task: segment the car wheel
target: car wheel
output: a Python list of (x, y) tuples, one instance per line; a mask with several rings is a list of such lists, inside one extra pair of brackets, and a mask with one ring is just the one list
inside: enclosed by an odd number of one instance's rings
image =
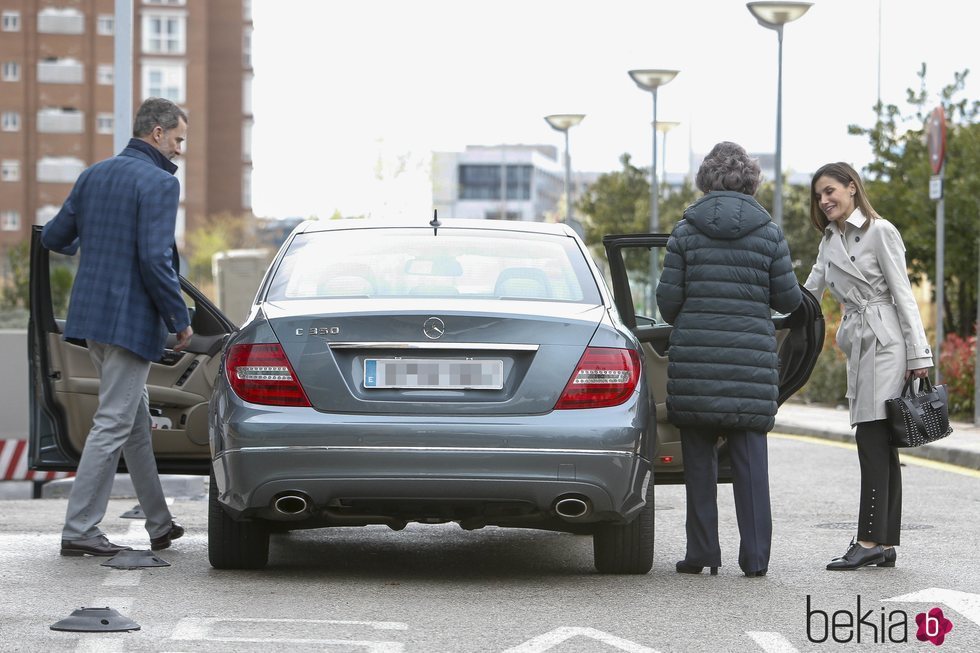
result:
[(267, 564), (269, 549), (269, 531), (260, 520), (238, 521), (231, 518), (218, 501), (218, 492), (213, 470), (210, 479), (208, 525), (208, 553), (211, 566), (217, 569), (261, 569)]
[(600, 573), (613, 574), (646, 574), (652, 568), (654, 545), (654, 485), (652, 477), (647, 486), (646, 503), (634, 520), (626, 524), (605, 524), (598, 526), (593, 535), (594, 561), (595, 567)]

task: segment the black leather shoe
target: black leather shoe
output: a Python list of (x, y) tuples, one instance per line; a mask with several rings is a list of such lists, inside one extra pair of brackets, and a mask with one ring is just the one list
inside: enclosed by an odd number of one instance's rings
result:
[(762, 577), (766, 576), (767, 572), (767, 568), (755, 571), (748, 571), (744, 572), (745, 576), (750, 578), (755, 577)]
[(876, 564), (879, 567), (895, 567), (897, 556), (897, 552), (894, 546), (889, 548), (883, 548), (884, 561)]
[(131, 547), (118, 545), (111, 543), (103, 533), (95, 537), (75, 540), (62, 539), (60, 554), (63, 556), (82, 556), (86, 555), (97, 556), (113, 556), (124, 550), (131, 550)]
[(885, 555), (885, 550), (880, 544), (873, 547), (867, 548), (852, 540), (852, 544), (844, 556), (835, 559), (826, 566), (827, 570), (851, 570), (866, 566), (879, 564), (887, 561)]
[[(701, 574), (704, 568), (703, 566), (698, 566), (692, 565), (684, 561), (678, 561), (675, 566), (675, 568), (678, 573), (691, 574)], [(710, 575), (717, 575), (718, 571), (718, 566), (710, 567)]]
[(152, 550), (160, 550), (170, 547), (172, 540), (178, 539), (184, 535), (185, 530), (181, 525), (174, 521), (171, 521), (170, 529), (167, 533), (163, 535), (150, 540)]

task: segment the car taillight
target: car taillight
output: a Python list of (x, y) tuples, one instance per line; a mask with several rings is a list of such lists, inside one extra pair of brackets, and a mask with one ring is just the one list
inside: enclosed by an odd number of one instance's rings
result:
[(303, 389), (296, 378), (280, 344), (275, 344), (243, 344), (233, 345), (226, 354), (225, 364), (228, 380), (235, 393), (244, 400), (255, 404), (286, 406), (311, 406)]
[(625, 349), (589, 347), (585, 351), (554, 409), (576, 409), (605, 407), (619, 405), (628, 399), (636, 389), (640, 367), (639, 357), (636, 351)]

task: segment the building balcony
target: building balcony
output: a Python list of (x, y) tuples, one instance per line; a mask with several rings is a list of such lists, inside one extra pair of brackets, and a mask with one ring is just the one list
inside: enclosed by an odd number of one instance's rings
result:
[(46, 108), (38, 111), (37, 118), (37, 129), (39, 133), (62, 134), (79, 134), (84, 132), (84, 112), (72, 109), (60, 109)]
[(46, 34), (60, 34), (79, 35), (84, 33), (85, 21), (84, 15), (78, 9), (68, 8), (61, 9), (49, 7), (42, 10), (38, 13), (38, 19), (37, 28), (39, 33)]
[(84, 65), (75, 59), (65, 59), (51, 59), (38, 62), (38, 81), (42, 83), (69, 84), (80, 84), (84, 82)]
[(54, 183), (74, 183), (85, 168), (85, 164), (82, 160), (72, 157), (43, 157), (37, 161), (37, 182)]

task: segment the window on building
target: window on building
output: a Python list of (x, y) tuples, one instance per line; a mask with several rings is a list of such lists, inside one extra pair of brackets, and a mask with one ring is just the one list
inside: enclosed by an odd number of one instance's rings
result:
[(243, 161), (252, 161), (252, 129), (253, 125), (251, 120), (244, 120), (242, 126), (242, 157)]
[(507, 187), (507, 199), (524, 200), (529, 200), (531, 196), (532, 165), (507, 165), (507, 179), (506, 183)]
[(2, 81), (14, 82), (20, 80), (20, 64), (17, 62), (4, 62), (2, 65)]
[(242, 111), (244, 115), (248, 116), (253, 113), (252, 104), (252, 88), (253, 76), (247, 72), (243, 77), (242, 96)]
[(96, 116), (96, 132), (100, 134), (112, 134), (114, 129), (114, 115), (111, 113), (98, 113)]
[[(490, 164), (481, 164), (477, 165), (459, 165), (459, 199), (481, 200), (501, 200), (501, 170), (502, 166)], [(531, 196), (532, 165), (506, 165), (506, 200), (529, 200)]]
[(97, 33), (100, 35), (105, 35), (109, 36), (114, 35), (114, 15), (108, 14), (100, 14), (97, 18)]
[(242, 0), (243, 20), (247, 22), (252, 21), (252, 0)]
[(243, 55), (243, 66), (249, 69), (252, 65), (251, 58), (251, 50), (252, 30), (250, 27), (246, 27), (243, 31), (243, 39), (242, 43)]
[(20, 162), (17, 160), (3, 160), (0, 164), (0, 181), (7, 182), (15, 182), (20, 180)]
[(252, 172), (251, 167), (244, 167), (242, 175), (242, 206), (243, 210), (251, 210), (251, 180)]
[(186, 66), (182, 63), (158, 62), (143, 64), (142, 87), (143, 97), (160, 97), (168, 99), (178, 104), (183, 104), (186, 99)]
[(173, 6), (182, 6), (186, 5), (186, 0), (143, 0), (143, 4), (150, 5)]
[(0, 20), (0, 30), (8, 32), (15, 32), (20, 31), (20, 12), (16, 11), (3, 11)]
[(468, 200), (489, 199), (498, 201), (501, 197), (501, 184), (500, 175), (501, 169), (499, 165), (459, 165), (459, 199)]
[(179, 54), (184, 54), (186, 50), (186, 16), (174, 13), (144, 13), (142, 19), (142, 48), (144, 53)]
[(19, 212), (11, 210), (0, 211), (0, 231), (20, 231), (20, 216)]
[(21, 122), (19, 113), (14, 111), (5, 111), (0, 114), (0, 130), (10, 132), (15, 132), (20, 130), (20, 124)]
[(97, 83), (101, 85), (112, 85), (114, 78), (114, 66), (111, 64), (101, 64), (97, 66)]

